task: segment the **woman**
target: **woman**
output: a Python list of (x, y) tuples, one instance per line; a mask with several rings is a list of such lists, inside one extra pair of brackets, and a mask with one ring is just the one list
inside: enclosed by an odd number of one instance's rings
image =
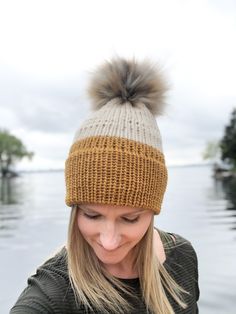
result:
[(23, 313), (156, 313), (166, 314), (181, 313), (198, 313), (197, 301), (199, 297), (197, 256), (190, 242), (178, 235), (165, 232), (154, 227), (154, 215), (159, 214), (167, 183), (167, 171), (162, 149), (161, 136), (155, 117), (162, 113), (164, 107), (167, 84), (160, 70), (147, 61), (143, 62), (129, 61), (117, 58), (100, 66), (92, 77), (88, 91), (92, 100), (94, 112), (82, 125), (76, 133), (65, 167), (66, 189), (66, 204), (72, 208), (69, 226), (67, 245), (38, 269), (36, 274), (28, 279), (28, 285), (12, 309), (10, 314)]

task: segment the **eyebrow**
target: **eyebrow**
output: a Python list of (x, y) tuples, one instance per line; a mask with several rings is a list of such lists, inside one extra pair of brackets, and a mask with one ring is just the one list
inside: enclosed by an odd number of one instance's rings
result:
[[(134, 212), (131, 212), (123, 213), (122, 216), (126, 216), (131, 215), (138, 214), (143, 212), (147, 210), (145, 209), (140, 209)], [(79, 204), (78, 207), (83, 210), (87, 210), (92, 212), (93, 213), (101, 214), (101, 213), (93, 209), (86, 207), (87, 208), (81, 207)]]

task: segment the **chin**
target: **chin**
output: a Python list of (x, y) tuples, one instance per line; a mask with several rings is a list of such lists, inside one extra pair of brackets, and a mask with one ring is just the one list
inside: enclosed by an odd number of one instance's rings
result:
[(115, 265), (119, 264), (122, 260), (123, 259), (106, 258), (104, 258), (97, 256), (100, 262), (104, 264), (105, 265)]
[(100, 261), (104, 264), (108, 264), (113, 265), (117, 264), (124, 260), (125, 257), (127, 256), (128, 252), (123, 252), (123, 254), (121, 254), (118, 252), (106, 252), (102, 253), (95, 250), (95, 254)]

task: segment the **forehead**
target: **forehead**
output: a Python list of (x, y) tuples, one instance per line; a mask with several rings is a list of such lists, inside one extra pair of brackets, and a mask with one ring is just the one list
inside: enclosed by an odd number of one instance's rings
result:
[(95, 204), (81, 204), (80, 203), (79, 208), (100, 213), (105, 215), (106, 214), (113, 214), (120, 215), (136, 213), (147, 211), (147, 210), (138, 207), (126, 206), (111, 205)]

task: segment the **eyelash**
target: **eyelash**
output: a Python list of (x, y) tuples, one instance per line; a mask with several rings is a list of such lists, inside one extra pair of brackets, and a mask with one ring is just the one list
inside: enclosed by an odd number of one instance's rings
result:
[[(128, 223), (132, 223), (130, 224), (137, 222), (139, 220), (139, 216), (133, 219), (130, 219), (123, 217), (123, 220)], [(89, 219), (94, 220), (98, 219), (99, 217), (100, 219), (100, 215), (90, 215), (86, 213), (84, 213), (84, 216)]]

